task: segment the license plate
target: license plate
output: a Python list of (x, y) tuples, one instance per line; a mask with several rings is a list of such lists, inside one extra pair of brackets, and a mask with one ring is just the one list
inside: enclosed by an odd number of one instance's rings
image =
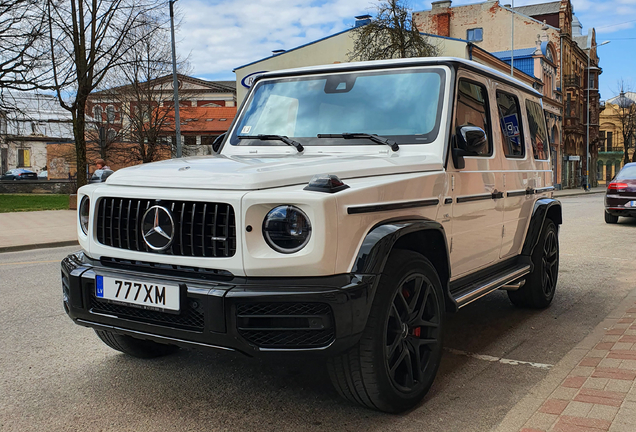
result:
[(138, 281), (133, 280), (96, 275), (96, 290), (95, 294), (97, 298), (139, 307), (146, 309), (154, 309), (175, 311), (179, 311), (180, 307), (180, 287), (177, 285), (168, 285)]

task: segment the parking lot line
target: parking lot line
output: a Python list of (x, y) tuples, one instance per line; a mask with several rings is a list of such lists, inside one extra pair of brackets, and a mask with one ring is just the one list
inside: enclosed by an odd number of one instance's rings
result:
[(547, 370), (551, 369), (554, 365), (526, 361), (509, 359), (487, 355), (478, 354), (459, 350), (451, 348), (443, 348), (447, 351), (453, 354), (474, 358), (480, 360), (491, 362), (496, 362), (513, 366), (520, 365), (528, 366), (540, 369)]

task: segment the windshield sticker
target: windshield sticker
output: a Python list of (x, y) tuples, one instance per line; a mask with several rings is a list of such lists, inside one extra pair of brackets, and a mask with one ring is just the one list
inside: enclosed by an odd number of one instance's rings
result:
[(249, 134), (251, 130), (251, 126), (244, 126), (241, 131), (242, 134)]

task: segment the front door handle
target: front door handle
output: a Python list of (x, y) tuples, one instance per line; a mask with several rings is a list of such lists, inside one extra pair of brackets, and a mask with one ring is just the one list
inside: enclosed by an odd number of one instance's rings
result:
[(492, 193), (492, 199), (500, 199), (504, 197), (504, 194), (505, 193), (496, 191)]

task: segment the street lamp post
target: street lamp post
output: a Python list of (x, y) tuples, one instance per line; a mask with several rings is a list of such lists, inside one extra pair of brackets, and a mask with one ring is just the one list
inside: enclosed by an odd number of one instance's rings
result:
[(591, 49), (594, 47), (598, 47), (610, 43), (610, 41), (608, 40), (599, 44), (593, 45), (585, 49), (588, 50), (587, 69), (587, 96), (586, 100), (587, 104), (587, 111), (586, 134), (586, 165), (585, 188), (587, 190), (589, 190), (589, 181), (590, 171), (589, 167), (590, 163), (590, 148), (589, 144), (590, 126), (590, 65)]
[(173, 75), (174, 104), (175, 116), (176, 149), (176, 154), (177, 158), (182, 158), (182, 149), (180, 125), (179, 105), (178, 86), (175, 43), (174, 20), (174, 12), (173, 4), (178, 0), (169, 0), (169, 5), (171, 28), (172, 61)]

